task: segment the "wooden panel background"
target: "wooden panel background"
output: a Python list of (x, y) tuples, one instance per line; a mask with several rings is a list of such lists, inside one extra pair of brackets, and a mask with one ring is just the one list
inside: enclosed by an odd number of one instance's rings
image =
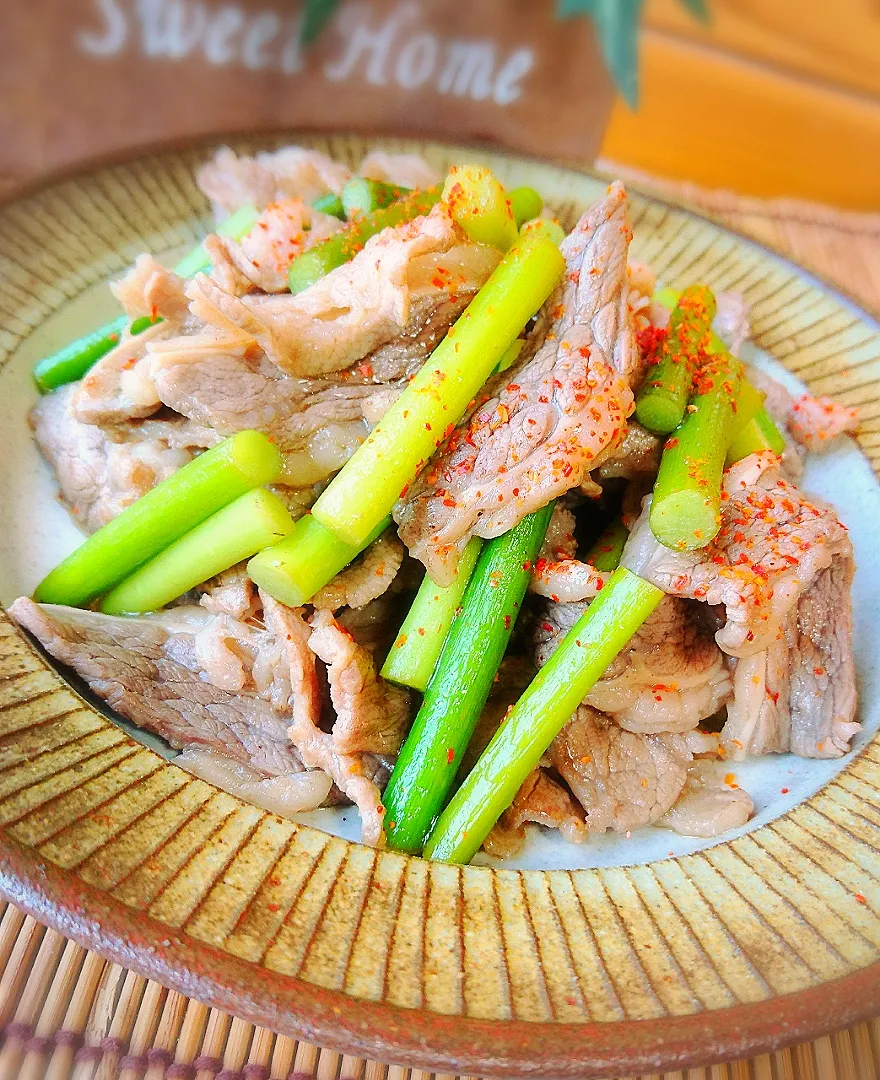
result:
[(642, 98), (635, 114), (618, 100), (602, 149), (605, 156), (646, 171), (754, 195), (795, 196), (849, 208), (875, 210), (880, 208), (880, 5), (874, 0), (709, 0), (713, 15), (710, 28), (693, 21), (678, 0), (648, 0), (641, 49)]

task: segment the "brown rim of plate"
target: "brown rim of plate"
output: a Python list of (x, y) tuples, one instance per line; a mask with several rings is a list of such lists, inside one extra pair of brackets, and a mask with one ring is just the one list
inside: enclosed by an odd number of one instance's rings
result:
[[(880, 961), (871, 963), (844, 976), (755, 1002), (649, 1019), (562, 1021), (480, 1019), (370, 1001), (247, 961), (128, 906), (83, 880), (75, 870), (64, 870), (19, 841), (0, 827), (0, 892), (12, 902), (87, 947), (183, 993), (276, 1030), (336, 1048), (415, 1066), (492, 1075), (613, 1076), (704, 1064), (760, 1052), (822, 1034), (880, 1012)], [(743, 246), (827, 295), (877, 332), (880, 327), (855, 301), (772, 250), (693, 211), (631, 187), (647, 201), (733, 237)], [(876, 739), (846, 765), (862, 761), (874, 777), (880, 765)], [(520, 155), (508, 155), (509, 160), (560, 169), (576, 179), (577, 171)], [(35, 196), (60, 182), (57, 177), (31, 186), (26, 196)], [(315, 133), (289, 133), (285, 137), (318, 143)], [(87, 178), (92, 169), (68, 171), (63, 179)], [(417, 140), (375, 140), (398, 146), (418, 147)], [(333, 144), (358, 141), (334, 134)], [(203, 142), (217, 144), (219, 136)]]
[(629, 1021), (566, 1023), (484, 1021), (368, 1002), (254, 965), (182, 934), (113, 900), (10, 839), (0, 832), (0, 894), (26, 912), (85, 947), (185, 995), (284, 1034), (344, 1052), (430, 1071), (504, 1077), (616, 1077), (702, 1066), (766, 1052), (859, 1023), (880, 1013), (880, 962), (838, 980), (763, 1002), (679, 1017)]

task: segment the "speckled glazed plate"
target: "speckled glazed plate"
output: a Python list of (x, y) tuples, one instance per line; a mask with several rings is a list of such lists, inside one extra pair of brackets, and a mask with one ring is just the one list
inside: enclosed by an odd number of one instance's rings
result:
[[(880, 508), (875, 472), (880, 464), (880, 329), (872, 319), (815, 279), (754, 244), (692, 214), (635, 194), (633, 255), (648, 260), (667, 285), (703, 280), (714, 287), (741, 289), (752, 306), (759, 363), (766, 349), (815, 391), (862, 408), (861, 435), (813, 468), (806, 486), (835, 500), (852, 531), (860, 568), (856, 583), (856, 645), (864, 728), (850, 756), (830, 763), (776, 758), (743, 780), (759, 809), (749, 826), (717, 842), (685, 840), (663, 831), (574, 848), (535, 838), (517, 865), (453, 867), (376, 851), (354, 843), (338, 815), (295, 824), (262, 812), (188, 775), (91, 705), (4, 619), (0, 618), (0, 889), (9, 899), (93, 949), (192, 996), (278, 1030), (366, 1056), (447, 1072), (585, 1077), (653, 1072), (759, 1052), (880, 1013), (880, 698), (880, 576), (875, 567)], [(207, 208), (192, 179), (201, 150), (150, 157), (54, 184), (0, 209), (0, 601), (26, 591), (77, 538), (28, 437), (24, 416), (34, 397), (28, 373), (37, 358), (113, 314), (105, 283), (144, 249), (172, 257), (207, 230)], [(468, 159), (488, 161), (505, 181), (540, 189), (568, 223), (602, 190), (603, 180), (548, 165), (460, 148), (394, 143), (423, 151), (439, 165)], [(367, 148), (360, 139), (303, 138), (354, 165)]]

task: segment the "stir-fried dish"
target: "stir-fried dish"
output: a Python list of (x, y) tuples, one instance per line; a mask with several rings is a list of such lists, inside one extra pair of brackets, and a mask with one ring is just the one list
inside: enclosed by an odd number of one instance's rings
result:
[(371, 153), (355, 173), (317, 152), (292, 147), (244, 158), (223, 149), (198, 175), (219, 224), (173, 271), (146, 253), (111, 288), (123, 311), (118, 319), (39, 363), (34, 375), (44, 395), (31, 414), (35, 438), (87, 540), (10, 611), (52, 657), (72, 669), (118, 713), (179, 749), (184, 768), (285, 816), (345, 802), (359, 809), (363, 841), (452, 862), (516, 852), (531, 822), (581, 844), (592, 834), (658, 825), (706, 838), (745, 824), (754, 811), (733, 764), (759, 754), (841, 757), (858, 729), (851, 637), (852, 546), (834, 508), (798, 489), (803, 458), (858, 425), (856, 413), (826, 398), (796, 397), (738, 357), (750, 333), (744, 298), (693, 282), (680, 293), (660, 286), (649, 266), (631, 261), (627, 194), (614, 182), (567, 236), (532, 188), (505, 189), (489, 169), (467, 166), (439, 175), (418, 156)]

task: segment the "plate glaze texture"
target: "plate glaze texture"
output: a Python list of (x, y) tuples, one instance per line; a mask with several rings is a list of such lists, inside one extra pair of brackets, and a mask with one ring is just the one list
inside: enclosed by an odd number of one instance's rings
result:
[[(856, 643), (864, 729), (848, 757), (832, 762), (771, 761), (757, 781), (759, 814), (747, 827), (718, 841), (685, 842), (657, 829), (636, 844), (585, 845), (569, 863), (553, 846), (533, 846), (518, 868), (497, 865), (447, 866), (371, 849), (316, 827), (271, 816), (187, 774), (92, 705), (0, 615), (0, 890), (6, 897), (89, 947), (196, 998), (289, 1034), (368, 1056), (438, 1071), (482, 1075), (599, 1077), (659, 1071), (760, 1052), (880, 1013), (880, 687), (880, 576), (871, 566), (880, 527), (880, 333), (873, 319), (798, 268), (705, 219), (632, 192), (633, 257), (649, 261), (663, 283), (678, 287), (696, 280), (742, 292), (752, 306), (756, 363), (772, 354), (813, 391), (862, 408), (860, 436), (815, 470), (813, 489), (835, 499), (852, 530), (861, 569), (856, 584)], [(207, 150), (161, 154), (56, 183), (0, 208), (0, 414), (4, 449), (0, 474), (0, 600), (31, 590), (43, 571), (77, 539), (27, 433), (26, 413), (35, 396), (28, 375), (35, 360), (115, 313), (105, 284), (145, 249), (172, 258), (208, 231), (209, 212), (192, 176)], [(510, 184), (529, 183), (541, 191), (568, 226), (603, 189), (604, 179), (490, 152), (385, 139), (386, 147), (423, 151), (435, 163), (485, 160)], [(290, 136), (356, 165), (369, 145), (359, 138)], [(344, 833), (337, 819), (319, 820)]]

